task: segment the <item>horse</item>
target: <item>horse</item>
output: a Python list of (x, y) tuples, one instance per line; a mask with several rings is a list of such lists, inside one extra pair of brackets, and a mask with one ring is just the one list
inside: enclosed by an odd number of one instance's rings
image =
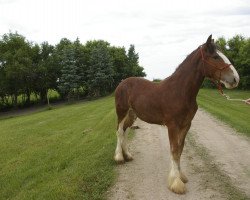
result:
[(183, 149), (186, 135), (191, 126), (191, 122), (196, 114), (198, 107), (196, 100), (197, 95), (205, 77), (211, 79), (219, 84), (224, 84), (226, 88), (231, 89), (237, 87), (239, 80), (239, 75), (229, 60), (221, 51), (214, 42), (211, 34), (207, 39), (205, 43), (201, 45), (190, 54), (186, 58), (177, 68), (173, 74), (159, 83), (155, 83), (139, 77), (130, 77), (120, 82), (115, 91), (115, 104), (118, 121), (117, 130), (117, 144), (114, 159), (118, 164), (133, 160), (133, 158), (127, 147), (127, 136), (129, 128), (132, 126), (137, 117), (142, 120), (148, 123), (162, 125), (167, 127), (170, 145), (171, 161), (171, 167), (168, 179), (168, 187), (172, 192), (183, 195), (186, 191), (185, 183), (189, 182), (181, 169), (180, 163), (180, 159)]

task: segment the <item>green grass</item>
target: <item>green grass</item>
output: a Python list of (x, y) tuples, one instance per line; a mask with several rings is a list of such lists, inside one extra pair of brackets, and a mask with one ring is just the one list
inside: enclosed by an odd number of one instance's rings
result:
[(104, 199), (107, 188), (111, 185), (114, 180), (115, 176), (113, 157), (115, 146), (115, 137), (116, 120), (114, 108), (114, 97), (107, 97), (98, 100), (66, 106), (29, 115), (0, 120), (0, 199), (51, 199)]
[[(214, 115), (219, 119), (230, 125), (238, 131), (248, 136), (250, 136), (250, 105), (248, 105), (242, 102), (233, 101), (229, 101), (218, 93), (218, 90), (212, 89), (201, 89), (198, 96), (198, 104), (207, 111)], [(228, 90), (223, 91), (232, 98), (239, 98), (246, 99), (250, 98), (250, 91)]]

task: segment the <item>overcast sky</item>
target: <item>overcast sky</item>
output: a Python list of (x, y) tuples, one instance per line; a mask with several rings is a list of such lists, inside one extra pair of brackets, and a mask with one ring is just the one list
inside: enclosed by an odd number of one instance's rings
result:
[(88, 40), (99, 39), (105, 40), (116, 46), (124, 46), (127, 50), (130, 44), (134, 44), (140, 58), (140, 65), (144, 67), (148, 79), (159, 78), (164, 78), (170, 75), (189, 53), (206, 41), (207, 38), (211, 33), (215, 39), (221, 36), (226, 38), (230, 38), (237, 34), (241, 34), (246, 37), (250, 36), (250, 0), (186, 0), (0, 0), (0, 36), (11, 31), (16, 31), (24, 36), (29, 40), (39, 43), (46, 41), (52, 44), (58, 43), (61, 38), (65, 37), (73, 41), (78, 37), (83, 44)]

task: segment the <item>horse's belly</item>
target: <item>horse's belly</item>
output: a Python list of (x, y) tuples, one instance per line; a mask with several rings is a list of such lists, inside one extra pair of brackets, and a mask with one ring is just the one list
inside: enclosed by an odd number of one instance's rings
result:
[(148, 114), (150, 113), (143, 114), (145, 113), (138, 113), (140, 112), (136, 113), (137, 117), (142, 120), (148, 123), (152, 124), (156, 124), (163, 125), (164, 123), (163, 117), (162, 117), (158, 114), (152, 114), (154, 113)]

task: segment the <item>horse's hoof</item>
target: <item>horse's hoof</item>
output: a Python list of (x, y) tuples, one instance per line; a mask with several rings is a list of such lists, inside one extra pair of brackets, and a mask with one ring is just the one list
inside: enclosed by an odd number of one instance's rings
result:
[(180, 194), (185, 194), (186, 190), (186, 189), (185, 185), (179, 177), (178, 177), (174, 179), (172, 183), (169, 183), (169, 189), (175, 193)]
[(125, 160), (116, 160), (116, 164), (121, 165), (125, 163)]
[(183, 172), (180, 173), (180, 177), (182, 181), (182, 182), (187, 183), (188, 181), (188, 179)]
[(117, 164), (124, 164), (125, 162), (124, 157), (123, 159), (123, 155), (116, 154), (114, 157), (114, 161), (115, 160)]
[(125, 161), (127, 161), (128, 162), (133, 160), (133, 158), (131, 154), (126, 154), (125, 156), (124, 154)]

